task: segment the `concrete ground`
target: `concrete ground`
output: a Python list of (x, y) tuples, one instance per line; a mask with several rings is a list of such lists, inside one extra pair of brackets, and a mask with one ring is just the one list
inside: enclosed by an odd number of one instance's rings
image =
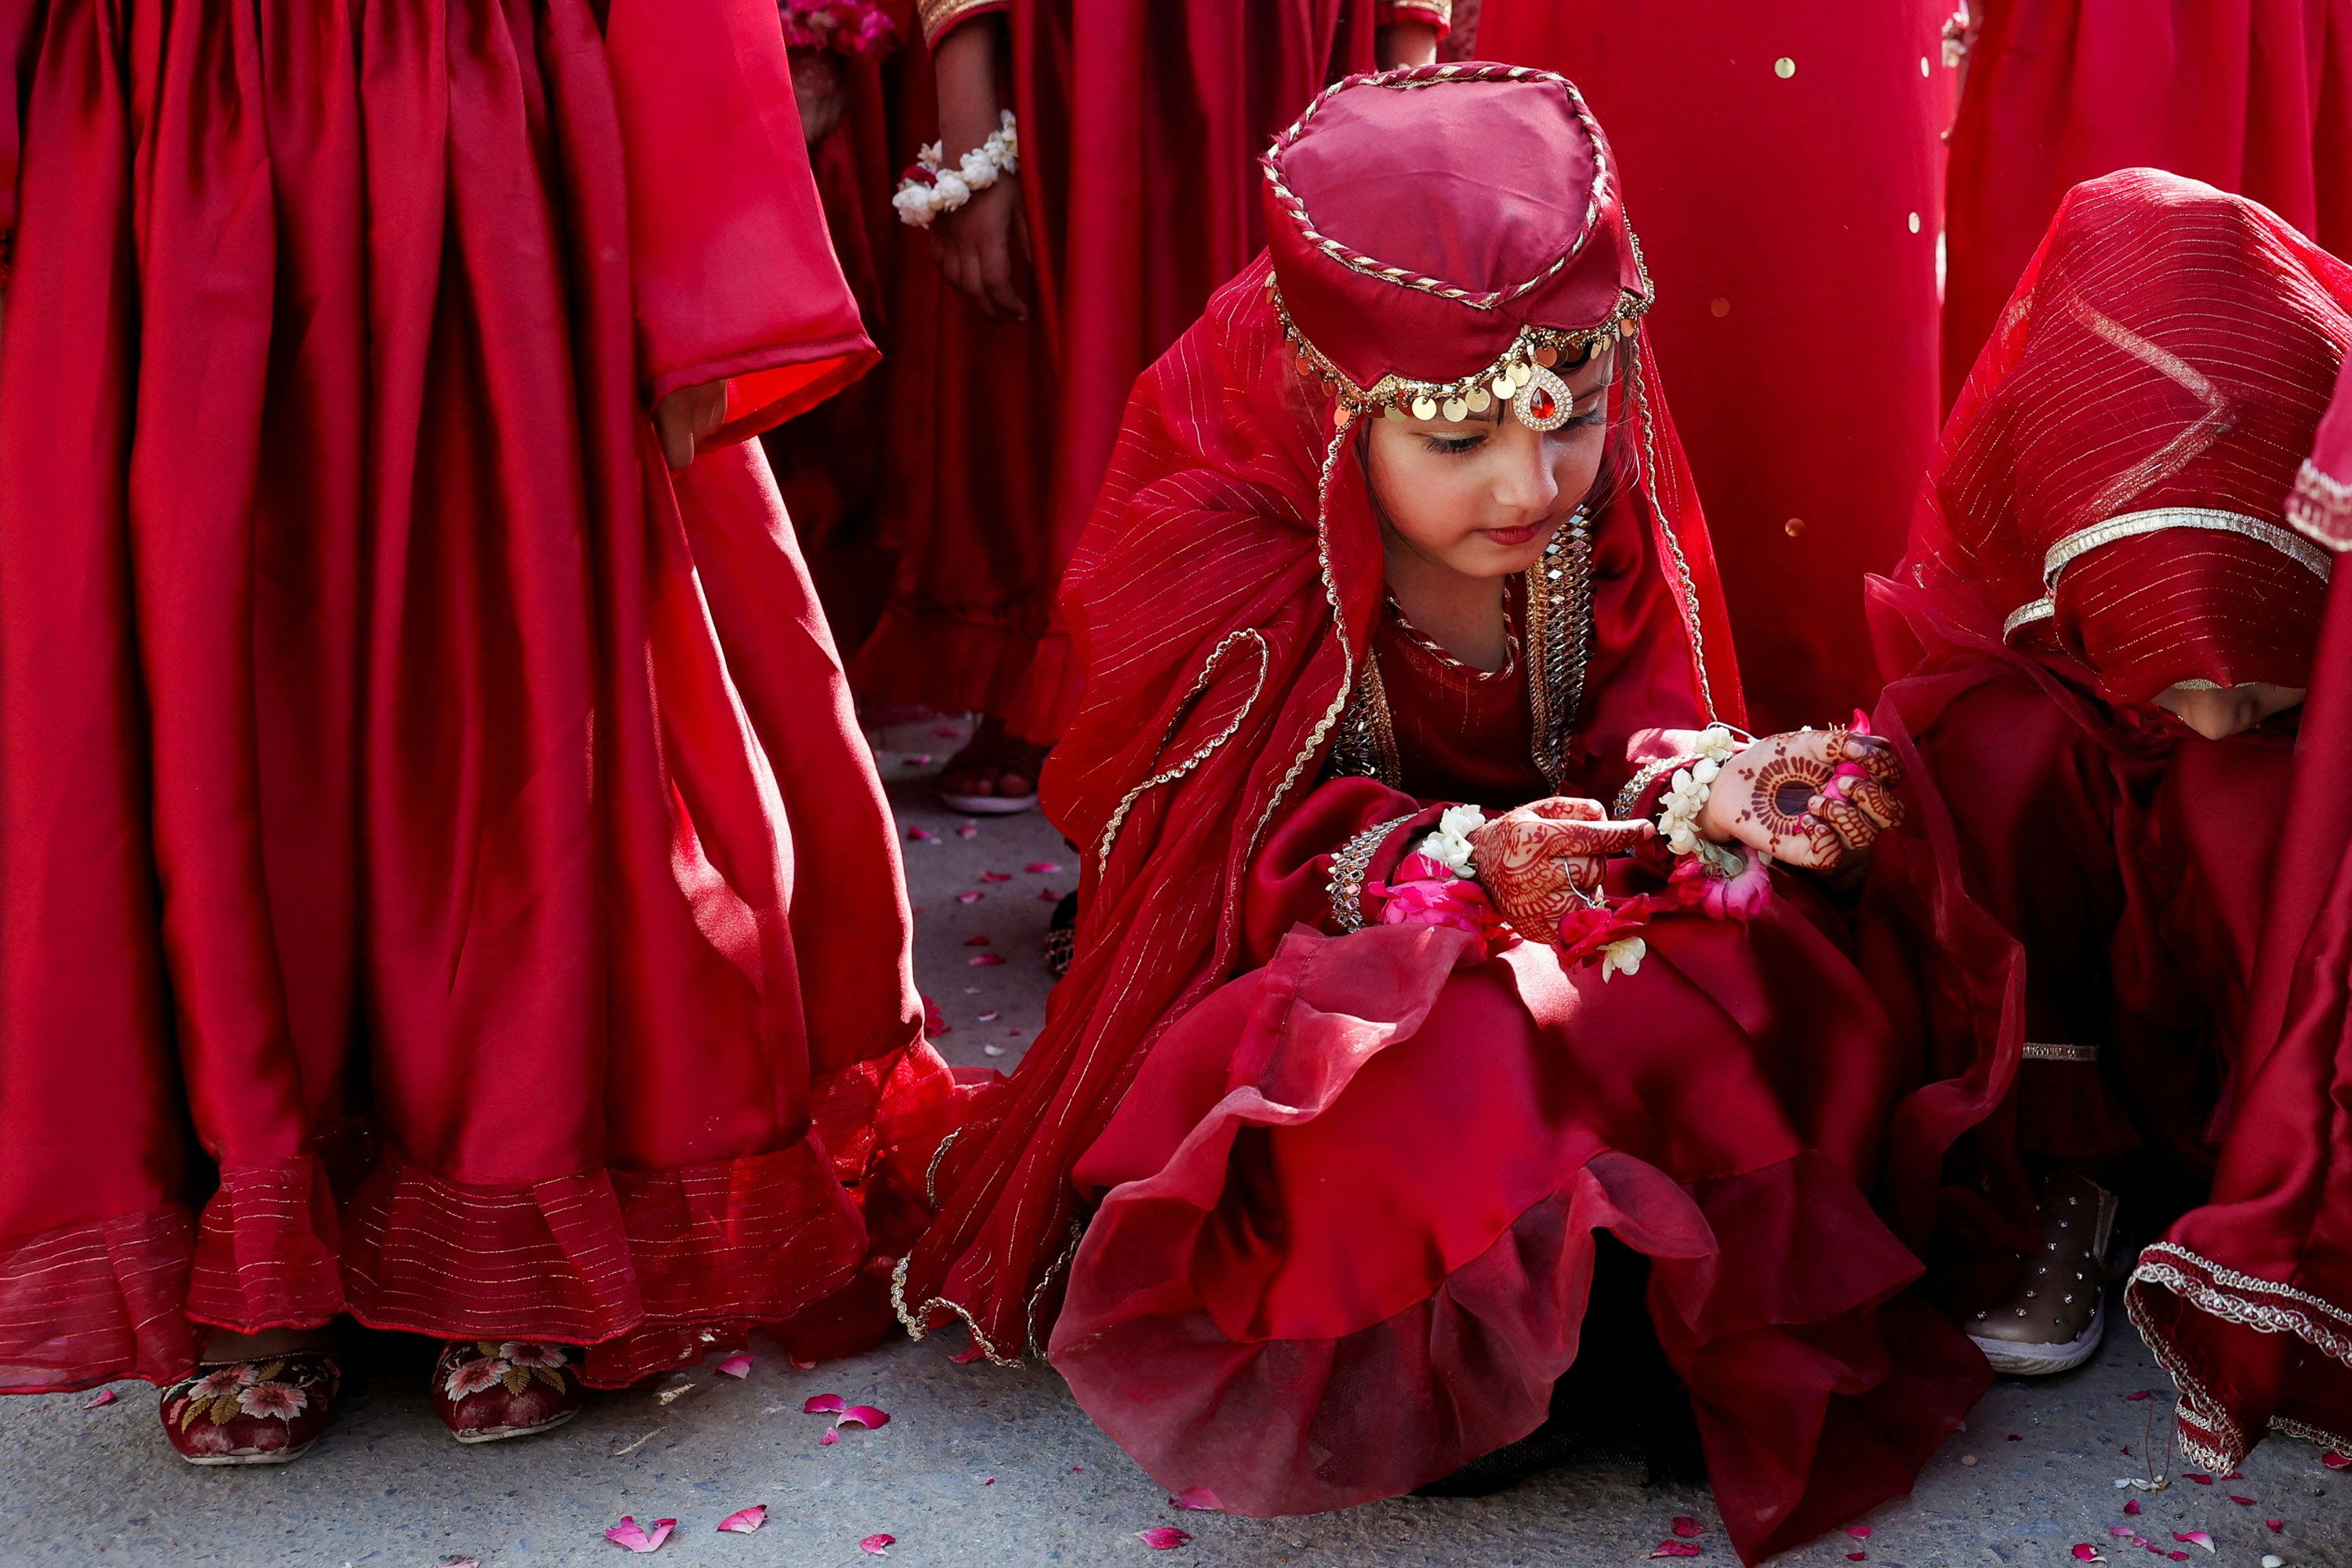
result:
[[(626, 1562), (601, 1533), (622, 1515), (680, 1521), (656, 1560), (677, 1567), (861, 1564), (863, 1539), (890, 1534), (889, 1559), (904, 1564), (1331, 1565), (1335, 1568), (1590, 1568), (1643, 1563), (1685, 1514), (1703, 1522), (1696, 1563), (1735, 1563), (1704, 1488), (1644, 1488), (1639, 1458), (1610, 1447), (1510, 1493), (1483, 1500), (1402, 1500), (1328, 1515), (1263, 1522), (1181, 1510), (1087, 1421), (1049, 1371), (955, 1364), (952, 1333), (804, 1372), (766, 1349), (741, 1382), (704, 1367), (641, 1390), (601, 1397), (572, 1425), (541, 1438), (465, 1449), (447, 1438), (423, 1394), (431, 1346), (393, 1335), (354, 1342), (342, 1416), (310, 1456), (284, 1468), (196, 1469), (177, 1462), (161, 1436), (152, 1389), (121, 1384), (118, 1402), (91, 1409), (89, 1394), (0, 1401), (0, 1563), (132, 1564), (142, 1568), (432, 1568), (470, 1558), (489, 1568)], [(2161, 1468), (2170, 1389), (2136, 1337), (2124, 1332), (2076, 1374), (1996, 1387), (1903, 1500), (1780, 1562), (1960, 1568), (2072, 1563), (2079, 1542), (2116, 1563), (2169, 1561), (2109, 1533), (2117, 1525), (2214, 1568), (2257, 1568), (2267, 1553), (2305, 1568), (2352, 1564), (2352, 1475), (2328, 1472), (2312, 1447), (2279, 1439), (2257, 1450), (2242, 1479), (2137, 1492), (2116, 1483)], [(910, 877), (919, 910), (918, 973), (951, 1028), (939, 1042), (951, 1062), (1009, 1067), (1040, 1026), (1046, 986), (1037, 951), (1055, 895), (1073, 886), (1076, 858), (1035, 816), (981, 822), (968, 837), (918, 782), (959, 740), (919, 724), (885, 735), (885, 767), (902, 815)], [(820, 1447), (827, 1419), (801, 1414), (803, 1399), (824, 1392), (883, 1407), (890, 1423)], [(771, 1510), (758, 1534), (716, 1534), (718, 1521), (754, 1502)], [(1155, 1552), (1136, 1532), (1167, 1525), (1190, 1532), (1188, 1544)], [(2172, 1536), (2207, 1531), (2214, 1553)]]

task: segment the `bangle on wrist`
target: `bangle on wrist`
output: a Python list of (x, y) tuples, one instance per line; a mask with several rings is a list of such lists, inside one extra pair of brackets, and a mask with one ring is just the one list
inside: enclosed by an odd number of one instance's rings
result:
[(968, 203), (976, 193), (994, 185), (1002, 177), (1020, 172), (1019, 142), (1015, 118), (1011, 110), (1001, 110), (1000, 128), (979, 147), (964, 153), (953, 170), (945, 166), (941, 143), (934, 142), (921, 147), (917, 163), (906, 172), (891, 200), (903, 224), (928, 229), (941, 213), (955, 211)]

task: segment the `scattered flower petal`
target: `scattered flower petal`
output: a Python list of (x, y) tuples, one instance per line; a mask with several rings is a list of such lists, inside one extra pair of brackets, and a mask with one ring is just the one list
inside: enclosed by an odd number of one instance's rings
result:
[(2153, 1390), (2143, 1389), (2127, 1394), (2125, 1397), (2127, 1401), (2135, 1402), (2147, 1400), (2153, 1396)]
[(2326, 1468), (2334, 1470), (2342, 1470), (2352, 1467), (2352, 1458), (2336, 1451), (2331, 1450), (2323, 1454), (2321, 1461)]
[(913, 753), (903, 758), (908, 766), (921, 767), (929, 765), (934, 760), (933, 753)]
[(2261, 1559), (2262, 1568), (2284, 1568), (2284, 1559), (2275, 1554), (2266, 1554)]
[(803, 1409), (804, 1414), (838, 1414), (845, 1409), (845, 1400), (837, 1394), (825, 1394), (810, 1396), (804, 1403)]
[(717, 1530), (721, 1532), (748, 1534), (756, 1531), (766, 1523), (768, 1511), (766, 1505), (752, 1505), (731, 1514), (719, 1523)]
[(992, 945), (992, 940), (986, 933), (980, 933), (966, 939), (964, 945), (971, 946), (987, 946)]
[(877, 1429), (887, 1424), (891, 1418), (887, 1413), (874, 1406), (860, 1405), (848, 1407), (841, 1412), (835, 1426), (856, 1425), (870, 1429)]
[(974, 954), (968, 962), (974, 966), (999, 966), (1004, 964), (1006, 961), (1002, 955), (991, 952)]
[(649, 1553), (658, 1550), (676, 1527), (676, 1519), (657, 1520), (649, 1531), (638, 1525), (633, 1516), (623, 1516), (619, 1521), (604, 1532), (607, 1540), (635, 1553)]
[(1694, 1557), (1701, 1554), (1701, 1547), (1687, 1542), (1671, 1539), (1660, 1542), (1657, 1546), (1648, 1556), (1653, 1559)]
[(1203, 1486), (1197, 1486), (1167, 1499), (1171, 1505), (1181, 1510), (1199, 1511), (1215, 1511), (1221, 1510), (1221, 1503), (1212, 1489)]
[(106, 1388), (100, 1391), (82, 1406), (86, 1409), (100, 1408), (118, 1402), (120, 1396), (112, 1388)]
[(2137, 1532), (2130, 1526), (2110, 1526), (2109, 1531), (2111, 1535), (2126, 1538), (2136, 1538)]
[(2257, 1500), (2252, 1497), (2231, 1494), (2231, 1500), (2234, 1503), (2243, 1506), (2252, 1506), (2256, 1503)]
[(1137, 1536), (1154, 1551), (1171, 1550), (1183, 1545), (1192, 1539), (1188, 1532), (1173, 1527), (1162, 1526), (1138, 1531)]
[(2089, 1543), (2077, 1543), (2072, 1547), (2072, 1556), (2077, 1561), (2086, 1563), (2094, 1563), (2105, 1561), (2095, 1546)]
[(1038, 901), (1059, 904), (1062, 895), (1050, 885), (1040, 889), (1036, 898)]
[(717, 1365), (716, 1371), (725, 1375), (740, 1379), (747, 1377), (753, 1365), (753, 1357), (748, 1353), (738, 1352), (722, 1359)]
[(998, 1011), (992, 1010), (979, 1014), (976, 1021), (982, 1023), (994, 1022), (1001, 1015)]
[(950, 1359), (956, 1364), (970, 1364), (983, 1359), (985, 1352), (979, 1345), (973, 1345), (953, 1354)]
[(968, 905), (981, 900), (985, 895), (982, 891), (974, 889), (959, 892), (956, 896), (957, 901)]
[(2200, 1547), (2210, 1553), (2216, 1549), (2209, 1533), (2201, 1530), (2173, 1532), (2173, 1540)]
[(977, 837), (980, 831), (979, 827), (976, 824), (968, 823), (961, 825), (955, 831), (958, 837), (967, 839)]
[(1704, 1533), (1704, 1526), (1696, 1520), (1688, 1516), (1675, 1516), (1671, 1522), (1672, 1533), (1677, 1537), (1691, 1538)]
[(2210, 1487), (2213, 1483), (2213, 1478), (2209, 1474), (2191, 1472), (2184, 1472), (2184, 1478), (2193, 1483)]
[(1866, 1560), (1868, 1554), (1864, 1552), (1857, 1551), (1846, 1554), (1847, 1560), (1851, 1562), (1861, 1562)]
[(2135, 1498), (2126, 1500), (2122, 1510), (2127, 1515), (2138, 1515), (2143, 1511), (2142, 1507), (2138, 1500)]
[(922, 998), (925, 1013), (925, 1027), (928, 1034), (935, 1036), (951, 1032), (951, 1027), (935, 1001), (927, 995)]
[(983, 871), (981, 875), (981, 880), (989, 883), (1004, 883), (1013, 879), (1012, 874), (995, 871)]
[(982, 1486), (992, 1486), (995, 1484), (995, 1478), (988, 1478), (982, 1482)]
[(908, 828), (907, 837), (911, 841), (934, 842), (938, 841), (938, 835), (928, 829), (918, 826)]
[(863, 1539), (859, 1543), (861, 1550), (869, 1554), (878, 1556), (887, 1556), (887, 1547), (895, 1543), (897, 1537), (887, 1533), (876, 1533)]
[(1043, 861), (1033, 861), (1024, 866), (1024, 870), (1029, 873), (1042, 875), (1053, 875), (1060, 873), (1064, 868), (1060, 863)]
[(820, 1446), (835, 1446), (841, 1441), (837, 1430), (828, 1427), (822, 1434), (819, 1439)]
[(2184, 1562), (2189, 1560), (2189, 1553), (2183, 1551), (2175, 1550), (2166, 1552), (2167, 1557), (2170, 1560), (2177, 1562)]
[(1004, 1047), (992, 1044), (983, 1046), (982, 1049), (984, 1054), (992, 1058), (1000, 1057), (1005, 1054)]
[(793, 1366), (802, 1371), (814, 1370), (816, 1364), (814, 1360), (804, 1360), (795, 1355), (788, 1355), (788, 1359)]
[(2281, 1520), (2265, 1520), (2266, 1527), (2274, 1533), (2283, 1532), (2284, 1521)]
[(1867, 1524), (1856, 1524), (1845, 1527), (1845, 1533), (1858, 1539), (1870, 1539), (1874, 1532), (1873, 1527)]

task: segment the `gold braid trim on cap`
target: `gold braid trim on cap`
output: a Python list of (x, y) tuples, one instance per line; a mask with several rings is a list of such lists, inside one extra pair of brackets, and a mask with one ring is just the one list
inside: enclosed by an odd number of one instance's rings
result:
[[(2053, 591), (2066, 566), (2089, 552), (2123, 540), (2179, 529), (2224, 532), (2262, 543), (2294, 560), (2325, 583), (2331, 576), (2332, 555), (2288, 529), (2259, 518), (2221, 509), (2173, 507), (2122, 514), (2061, 538), (2046, 551), (2042, 567), (2043, 586)], [(2054, 598), (2046, 595), (2019, 606), (2004, 618), (2004, 641), (2022, 626), (2054, 615)]]

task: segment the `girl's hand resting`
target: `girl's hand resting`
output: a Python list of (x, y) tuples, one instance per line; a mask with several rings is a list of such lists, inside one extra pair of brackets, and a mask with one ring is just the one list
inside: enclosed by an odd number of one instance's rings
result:
[(1893, 794), (1905, 773), (1892, 745), (1883, 738), (1835, 728), (1783, 733), (1755, 742), (1726, 763), (1715, 780), (1696, 826), (1701, 836), (1717, 842), (1738, 841), (1788, 864), (1824, 870), (1838, 868), (1865, 852), (1880, 832), (1901, 824), (1904, 811)]
[(1647, 821), (1612, 822), (1599, 801), (1551, 796), (1491, 819), (1468, 835), (1478, 880), (1492, 903), (1524, 939), (1549, 942), (1580, 890), (1600, 887), (1606, 858), (1631, 851), (1655, 833)]

